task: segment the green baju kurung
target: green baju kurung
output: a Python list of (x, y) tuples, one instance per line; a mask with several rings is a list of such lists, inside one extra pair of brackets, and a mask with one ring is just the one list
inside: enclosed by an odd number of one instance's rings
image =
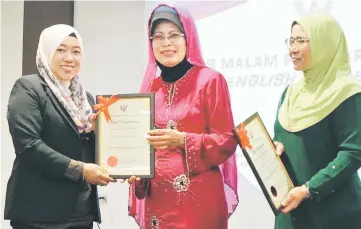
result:
[[(275, 140), (284, 144), (285, 151), (281, 157), (295, 185), (300, 186), (309, 181), (309, 189), (312, 195), (312, 199), (306, 199), (295, 209), (288, 214), (281, 214), (276, 217), (275, 226), (276, 229), (361, 229), (361, 181), (356, 171), (361, 167), (361, 92), (352, 96), (346, 100), (324, 119), (310, 127), (297, 132), (288, 132), (281, 126), (277, 118), (274, 126), (275, 134)], [(279, 107), (282, 103), (285, 95), (284, 91)]]

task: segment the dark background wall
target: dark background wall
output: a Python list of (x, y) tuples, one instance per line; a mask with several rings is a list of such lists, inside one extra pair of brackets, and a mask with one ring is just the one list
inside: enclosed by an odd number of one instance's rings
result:
[(23, 45), (22, 73), (23, 75), (32, 74), (37, 72), (36, 65), (36, 54), (38, 43), (39, 38), (42, 30), (49, 26), (56, 24), (67, 24), (73, 26), (74, 24), (74, 1), (24, 1)]

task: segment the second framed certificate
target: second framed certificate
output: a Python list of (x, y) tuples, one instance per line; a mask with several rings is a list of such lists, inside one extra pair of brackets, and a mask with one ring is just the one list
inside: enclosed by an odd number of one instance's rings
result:
[(233, 132), (236, 137), (244, 155), (254, 174), (261, 188), (275, 215), (279, 213), (280, 208), (282, 207), (281, 203), (287, 196), (289, 192), (294, 186), (279, 156), (277, 156), (274, 144), (267, 131), (258, 113), (255, 113), (250, 117), (233, 129)]
[(148, 144), (144, 137), (149, 130), (154, 129), (154, 93), (140, 93), (138, 94), (120, 94), (111, 96), (107, 95), (97, 96), (96, 101), (96, 107), (99, 112), (97, 119), (96, 134), (96, 163), (107, 170), (114, 179), (127, 178), (131, 176), (136, 176), (142, 178), (154, 178), (155, 161), (154, 148)]

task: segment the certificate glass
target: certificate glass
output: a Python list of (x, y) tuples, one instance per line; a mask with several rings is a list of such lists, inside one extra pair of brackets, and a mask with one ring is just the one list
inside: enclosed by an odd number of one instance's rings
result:
[(244, 155), (256, 178), (267, 200), (276, 216), (279, 212), (282, 201), (287, 197), (288, 193), (294, 186), (279, 156), (277, 156), (274, 144), (261, 119), (257, 112), (233, 129), (233, 132), (236, 137)]
[(122, 94), (110, 96), (109, 95), (97, 96), (96, 102), (101, 108), (97, 117), (96, 136), (96, 163), (107, 170), (113, 178), (118, 179), (123, 178), (128, 178), (133, 175), (142, 178), (154, 178), (154, 172), (155, 162), (154, 147), (149, 145), (144, 136), (149, 130), (154, 129), (154, 93), (143, 93), (141, 94)]

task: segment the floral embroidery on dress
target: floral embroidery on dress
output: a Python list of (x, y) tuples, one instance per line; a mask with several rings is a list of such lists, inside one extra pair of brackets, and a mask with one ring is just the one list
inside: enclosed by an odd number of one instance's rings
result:
[(183, 174), (179, 176), (177, 176), (174, 180), (173, 185), (174, 189), (178, 192), (183, 192), (188, 191), (188, 188), (190, 183), (190, 179), (184, 174)]
[(169, 120), (166, 127), (168, 129), (177, 130), (177, 123), (175, 121), (171, 120)]
[(150, 220), (150, 225), (151, 229), (158, 229), (159, 227), (159, 221), (156, 216), (151, 216), (149, 220)]

